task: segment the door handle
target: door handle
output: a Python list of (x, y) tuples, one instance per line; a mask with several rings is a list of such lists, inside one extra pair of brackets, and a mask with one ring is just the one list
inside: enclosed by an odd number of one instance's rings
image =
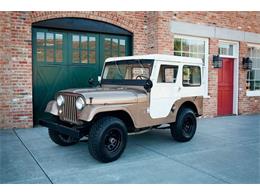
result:
[(181, 89), (181, 87), (178, 87), (178, 91), (182, 90)]

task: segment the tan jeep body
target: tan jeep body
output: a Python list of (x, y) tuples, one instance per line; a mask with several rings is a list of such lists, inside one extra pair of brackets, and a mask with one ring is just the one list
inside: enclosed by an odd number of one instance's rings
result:
[[(151, 118), (149, 111), (149, 94), (141, 87), (133, 87), (129, 86), (125, 87), (119, 86), (103, 86), (100, 88), (78, 89), (70, 89), (61, 91), (58, 93), (67, 96), (82, 96), (85, 98), (87, 106), (80, 112), (77, 113), (77, 120), (68, 120), (64, 115), (65, 109), (64, 107), (60, 108), (63, 112), (60, 115), (60, 119), (66, 121), (76, 124), (81, 124), (83, 120), (85, 122), (90, 122), (99, 114), (110, 114), (115, 113), (119, 118), (126, 115), (120, 115), (121, 113), (125, 113), (130, 117), (127, 120), (131, 119), (136, 129), (155, 126), (167, 123), (171, 123), (175, 122), (177, 113), (181, 106), (188, 105), (192, 107), (197, 116), (202, 115), (202, 107), (203, 97), (201, 96), (188, 97), (182, 98), (177, 101), (173, 103), (171, 111), (167, 117), (160, 118), (156, 119)], [(50, 101), (45, 111), (57, 116), (58, 116), (58, 107), (56, 101)], [(69, 112), (71, 112), (72, 107), (70, 107)]]

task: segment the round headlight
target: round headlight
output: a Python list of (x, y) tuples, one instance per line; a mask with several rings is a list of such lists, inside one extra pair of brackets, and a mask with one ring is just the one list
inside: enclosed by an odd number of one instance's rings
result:
[(56, 100), (57, 101), (57, 105), (60, 106), (62, 106), (63, 105), (65, 101), (63, 96), (61, 95), (59, 95)]
[(78, 97), (76, 101), (76, 107), (78, 110), (82, 110), (84, 108), (85, 104), (85, 103), (82, 97)]

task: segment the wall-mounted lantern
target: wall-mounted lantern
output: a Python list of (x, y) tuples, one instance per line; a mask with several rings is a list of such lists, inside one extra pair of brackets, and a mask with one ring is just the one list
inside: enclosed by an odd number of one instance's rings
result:
[(253, 64), (252, 60), (248, 57), (244, 57), (242, 62), (244, 70), (245, 69), (251, 70), (252, 68), (252, 64)]
[(218, 55), (213, 55), (213, 67), (216, 68), (221, 68), (222, 66), (222, 58)]

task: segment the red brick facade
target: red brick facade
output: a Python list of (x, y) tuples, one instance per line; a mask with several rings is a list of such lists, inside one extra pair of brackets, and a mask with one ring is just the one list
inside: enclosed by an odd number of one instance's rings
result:
[[(54, 18), (69, 17), (75, 17), (93, 19), (110, 23), (121, 27), (133, 33), (133, 50), (134, 54), (160, 53), (167, 54), (173, 54), (173, 34), (170, 30), (170, 21), (184, 21), (197, 24), (204, 24), (244, 31), (249, 32), (260, 33), (260, 12), (0, 12), (0, 89), (0, 128), (10, 128), (14, 127), (21, 128), (33, 126), (32, 81), (32, 39), (31, 31), (33, 22)], [(250, 97), (246, 96), (246, 71), (241, 68), (242, 58), (246, 56), (247, 48), (247, 43), (239, 42), (240, 47), (239, 94), (238, 110), (239, 114), (250, 113), (260, 113), (260, 97)], [(209, 116), (217, 116), (217, 84), (218, 74), (216, 69), (212, 68), (212, 56), (218, 53), (218, 40), (209, 38), (209, 76), (208, 85), (210, 98), (206, 98), (204, 102), (204, 115)]]

